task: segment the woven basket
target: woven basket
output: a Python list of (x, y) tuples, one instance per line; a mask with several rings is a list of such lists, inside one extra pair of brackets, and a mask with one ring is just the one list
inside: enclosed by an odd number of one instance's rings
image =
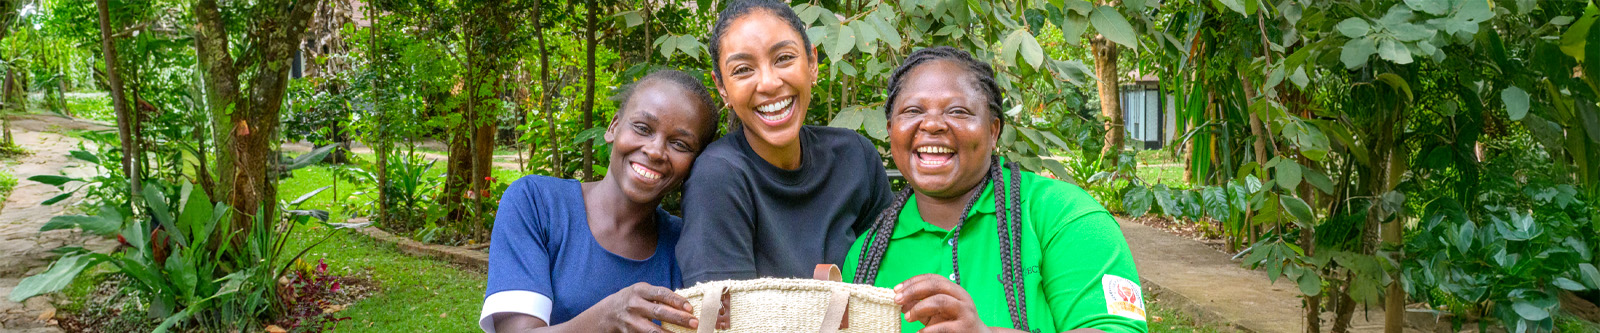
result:
[[(900, 307), (893, 302), (894, 292), (885, 288), (812, 279), (765, 279), (706, 282), (676, 292), (695, 305), (694, 314), (700, 321), (700, 333), (719, 332), (749, 333), (784, 332), (900, 332)], [(722, 293), (729, 294), (729, 314), (731, 329), (715, 330), (716, 316), (722, 305)], [(687, 328), (667, 324), (664, 328), (677, 333), (698, 332)]]

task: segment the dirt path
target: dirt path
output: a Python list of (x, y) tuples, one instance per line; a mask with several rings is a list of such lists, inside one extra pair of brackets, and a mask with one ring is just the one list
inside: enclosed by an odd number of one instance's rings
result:
[[(493, 164), (495, 167), (510, 170), (520, 170), (521, 166), (516, 162), (519, 156), (515, 155), (495, 155)], [(284, 151), (300, 153), (308, 152), (316, 147), (306, 142), (295, 142), (293, 143), (285, 143), (280, 146)], [(350, 151), (359, 154), (375, 154), (372, 149), (358, 142), (351, 143)], [(442, 162), (448, 159), (447, 155), (428, 152), (417, 152), (416, 154), (433, 161), (438, 161)]]
[(50, 323), (49, 316), (55, 312), (47, 297), (35, 297), (22, 303), (12, 302), (7, 297), (22, 278), (45, 269), (51, 258), (50, 250), (65, 245), (81, 245), (92, 250), (105, 252), (113, 248), (114, 242), (108, 239), (86, 235), (74, 230), (59, 230), (42, 233), (38, 231), (51, 217), (58, 215), (76, 200), (70, 200), (50, 206), (44, 206), (39, 203), (60, 193), (55, 187), (26, 180), (33, 175), (66, 173), (75, 176), (92, 175), (92, 169), (75, 167), (78, 163), (67, 158), (68, 151), (77, 148), (78, 140), (57, 133), (70, 130), (105, 129), (103, 125), (79, 121), (52, 115), (25, 115), (11, 118), (15, 141), (33, 154), (18, 158), (7, 166), (19, 181), (15, 189), (0, 210), (0, 332), (60, 332)]
[[(1119, 223), (1133, 253), (1147, 297), (1161, 300), (1204, 321), (1227, 324), (1244, 331), (1297, 333), (1305, 331), (1302, 303), (1297, 286), (1281, 277), (1274, 285), (1262, 271), (1244, 269), (1227, 254), (1216, 250), (1203, 243), (1118, 217)], [(1373, 306), (1374, 311), (1355, 314), (1351, 332), (1383, 332), (1383, 315), (1381, 307)], [(1325, 332), (1332, 326), (1332, 313), (1323, 313), (1322, 328)], [(1426, 325), (1422, 327), (1406, 327), (1405, 333), (1428, 331)]]

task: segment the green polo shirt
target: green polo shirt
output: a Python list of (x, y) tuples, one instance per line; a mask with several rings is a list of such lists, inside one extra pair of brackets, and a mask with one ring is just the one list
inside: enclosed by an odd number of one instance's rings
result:
[[(1021, 178), (1022, 244), (1022, 257), (1029, 327), (1035, 332), (1059, 332), (1081, 328), (1093, 328), (1108, 332), (1146, 332), (1145, 309), (1137, 273), (1126, 241), (1113, 217), (1084, 190), (1072, 184), (1025, 172)], [(985, 324), (1013, 329), (1003, 287), (1000, 281), (1002, 266), (994, 203), (994, 187), (991, 182), (986, 185), (977, 204), (968, 215), (959, 237), (961, 285), (973, 298), (977, 312)], [(950, 231), (924, 221), (919, 215), (914, 194), (901, 211), (874, 286), (890, 288), (916, 275), (931, 273), (948, 277), (952, 273)], [(869, 243), (869, 235), (863, 234), (853, 245), (845, 260), (844, 281), (853, 281), (862, 247)], [(903, 332), (916, 332), (925, 326), (918, 322), (902, 323)], [(1002, 178), (1010, 182), (1010, 172), (1006, 169)]]

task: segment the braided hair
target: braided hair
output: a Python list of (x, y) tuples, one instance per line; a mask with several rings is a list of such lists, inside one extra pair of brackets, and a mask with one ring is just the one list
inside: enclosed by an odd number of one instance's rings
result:
[[(1001, 281), (1004, 288), (1011, 321), (1014, 328), (1027, 331), (1026, 295), (1021, 250), (1022, 226), (1020, 188), (1020, 169), (1014, 161), (1003, 164), (1009, 171), (1009, 181), (1003, 179), (1000, 159), (991, 153), (988, 174), (976, 185), (980, 187), (993, 185), (995, 190), (994, 201), (1002, 267)], [(978, 90), (986, 94), (988, 110), (1003, 124), (1000, 90), (994, 82), (994, 72), (989, 65), (973, 58), (967, 52), (944, 46), (917, 50), (891, 74), (885, 110), (886, 114), (891, 112), (906, 75), (917, 66), (936, 60), (957, 61), (977, 79)], [(875, 282), (900, 213), (914, 191), (908, 186), (899, 192), (893, 202), (867, 231), (868, 242), (859, 255), (854, 283), (869, 284)], [(950, 238), (958, 240), (966, 219), (981, 196), (975, 195), (969, 199), (956, 226), (952, 229)], [(958, 241), (952, 244), (952, 280), (960, 285)]]
[(987, 97), (987, 105), (992, 115), (1004, 123), (1003, 95), (994, 78), (996, 74), (989, 64), (976, 59), (968, 52), (947, 46), (938, 46), (922, 49), (914, 52), (897, 68), (892, 72), (888, 82), (887, 95), (884, 105), (884, 111), (886, 116), (893, 112), (895, 103), (903, 85), (906, 77), (912, 70), (921, 65), (937, 60), (955, 61), (970, 72), (976, 80), (975, 88)]

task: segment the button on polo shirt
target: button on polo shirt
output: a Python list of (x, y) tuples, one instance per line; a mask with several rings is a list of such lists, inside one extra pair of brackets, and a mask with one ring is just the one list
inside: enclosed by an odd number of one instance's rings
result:
[[(1099, 203), (1077, 186), (1024, 171), (1021, 188), (1023, 227), (1021, 248), (1029, 329), (1036, 332), (1058, 332), (1081, 328), (1094, 328), (1109, 332), (1147, 332), (1144, 305), (1135, 267), (1125, 240), (1115, 221)], [(916, 195), (912, 196), (901, 210), (874, 285), (890, 288), (916, 275), (932, 273), (949, 278), (952, 274), (951, 246), (959, 242), (960, 285), (971, 295), (980, 318), (989, 326), (1013, 328), (1005, 292), (1000, 278), (1002, 270), (993, 183), (988, 183), (966, 219), (957, 240), (948, 230), (924, 221), (917, 208)], [(862, 249), (870, 243), (869, 234), (864, 234), (853, 245), (845, 261), (844, 275), (846, 282), (854, 279)], [(918, 322), (906, 322), (901, 325), (904, 332), (916, 332), (925, 326)], [(1010, 183), (1010, 171), (1005, 169), (1002, 176)]]

